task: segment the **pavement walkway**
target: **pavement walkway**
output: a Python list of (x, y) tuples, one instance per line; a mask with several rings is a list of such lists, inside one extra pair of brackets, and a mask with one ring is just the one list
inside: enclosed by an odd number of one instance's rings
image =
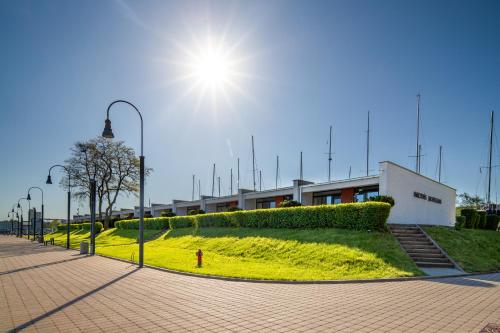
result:
[(489, 274), (464, 277), (451, 277), (429, 280), (335, 284), (290, 284), (237, 282), (186, 276), (148, 268), (138, 269), (134, 265), (98, 256), (81, 256), (74, 251), (52, 246), (44, 246), (11, 236), (0, 236), (0, 331), (56, 332), (290, 332), (480, 332), (487, 325), (500, 327), (500, 274)]

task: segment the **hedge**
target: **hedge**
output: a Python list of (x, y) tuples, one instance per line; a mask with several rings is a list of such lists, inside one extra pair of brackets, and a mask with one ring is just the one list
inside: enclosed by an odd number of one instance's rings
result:
[[(90, 231), (91, 225), (90, 221), (89, 223), (71, 223), (70, 226), (70, 231), (81, 230)], [(100, 222), (95, 222), (95, 230), (96, 234), (102, 231), (104, 225)], [(60, 224), (56, 227), (58, 231), (67, 231), (67, 224)]]
[[(234, 227), (257, 228), (327, 228), (332, 227), (362, 230), (384, 230), (391, 207), (389, 203), (375, 202), (364, 202), (333, 205), (308, 206), (241, 211), (183, 216), (145, 219), (145, 229), (162, 229), (168, 226), (172, 229), (190, 227)], [(138, 219), (122, 221), (115, 223), (118, 229), (138, 229)]]
[(486, 223), (487, 215), (486, 211), (477, 211), (478, 217), (477, 226), (476, 224), (475, 228), (480, 229), (485, 229), (486, 227)]
[[(155, 218), (144, 218), (144, 228), (146, 229), (161, 230), (169, 227), (169, 217), (157, 217)], [(128, 220), (122, 220), (115, 223), (115, 227), (119, 229), (139, 229), (139, 219), (130, 219)]]
[(492, 230), (497, 230), (499, 222), (500, 222), (500, 216), (496, 215), (487, 215), (486, 220), (485, 229)]
[(461, 215), (465, 217), (466, 219), (464, 227), (467, 228), (476, 228), (477, 225), (479, 221), (479, 215), (475, 209), (471, 208), (463, 208), (461, 212)]
[(466, 221), (466, 217), (464, 216), (456, 216), (456, 218), (455, 229), (459, 230), (463, 228), (465, 225)]

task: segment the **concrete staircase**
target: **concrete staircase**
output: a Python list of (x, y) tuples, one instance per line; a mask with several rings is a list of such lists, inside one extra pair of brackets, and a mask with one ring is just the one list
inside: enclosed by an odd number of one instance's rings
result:
[(405, 225), (389, 224), (390, 231), (397, 239), (403, 248), (418, 267), (435, 268), (456, 268), (455, 266), (439, 248), (435, 246), (433, 242), (426, 236), (418, 226), (414, 225)]

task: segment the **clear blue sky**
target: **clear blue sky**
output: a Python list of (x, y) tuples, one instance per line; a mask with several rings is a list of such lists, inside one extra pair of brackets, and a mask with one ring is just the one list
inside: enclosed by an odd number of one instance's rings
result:
[[(364, 170), (366, 111), (372, 111), (372, 142), (371, 173), (377, 173), (377, 161), (388, 160), (413, 168), (415, 149), (415, 94), (422, 93), (422, 115), (423, 173), (435, 178), (438, 145), (444, 146), (443, 180), (460, 191), (484, 194), (484, 175), (479, 175), (479, 166), (486, 163), (488, 119), (490, 110), (500, 110), (500, 5), (498, 1), (329, 1), (322, 2), (288, 1), (235, 2), (229, 1), (16, 1), (1, 1), (0, 8), (1, 71), (0, 80), (0, 144), (3, 160), (0, 166), (0, 213), (6, 215), (13, 203), (31, 186), (42, 186), (46, 193), (46, 216), (65, 217), (65, 194), (61, 187), (44, 185), (48, 168), (68, 157), (70, 146), (76, 141), (95, 137), (102, 131), (107, 104), (120, 97), (137, 104), (145, 118), (145, 161), (155, 170), (146, 185), (146, 202), (163, 203), (191, 197), (191, 177), (194, 172), (201, 180), (203, 194), (210, 194), (211, 164), (217, 162), (217, 174), (222, 177), (223, 194), (229, 190), (229, 168), (236, 168), (236, 156), (241, 158), (242, 187), (251, 187), (251, 164), (250, 135), (255, 135), (257, 163), (263, 174), (265, 189), (274, 186), (275, 154), (281, 155), (281, 185), (286, 186), (299, 175), (299, 151), (304, 151), (304, 179), (323, 182), (327, 177), (328, 127), (333, 124), (334, 178), (345, 178), (351, 164), (353, 176), (361, 176)], [(240, 72), (234, 85), (226, 89), (226, 100), (219, 90), (215, 107), (209, 93), (200, 98), (199, 86), (189, 90), (192, 82), (180, 80), (187, 74), (182, 62), (197, 50), (195, 41), (208, 34), (215, 40), (225, 39)], [(122, 105), (112, 112), (114, 135), (139, 150), (138, 118)], [(117, 208), (134, 206), (139, 201), (133, 197), (121, 199)], [(493, 159), (497, 165), (500, 157), (498, 148)], [(55, 173), (53, 178), (58, 181), (62, 175)], [(500, 183), (494, 187), (494, 198)]]

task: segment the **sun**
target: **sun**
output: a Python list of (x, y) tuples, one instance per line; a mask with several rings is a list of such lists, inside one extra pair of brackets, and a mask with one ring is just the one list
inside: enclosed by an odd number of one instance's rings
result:
[(192, 66), (192, 72), (191, 74), (194, 79), (203, 85), (211, 87), (223, 88), (224, 85), (227, 85), (232, 78), (232, 74), (234, 74), (234, 69), (227, 53), (219, 48), (216, 48), (209, 44), (204, 50), (199, 50), (199, 54), (194, 57)]

